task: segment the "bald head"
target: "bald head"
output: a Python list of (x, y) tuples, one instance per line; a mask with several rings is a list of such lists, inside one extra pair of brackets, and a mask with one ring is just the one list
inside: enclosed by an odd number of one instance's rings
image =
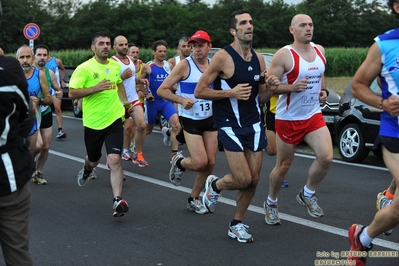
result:
[(22, 68), (24, 72), (28, 72), (33, 67), (34, 59), (34, 53), (32, 49), (28, 46), (27, 45), (23, 45), (17, 50), (16, 57), (20, 63)]
[(120, 35), (116, 37), (115, 36), (114, 43), (113, 47), (116, 52), (118, 55), (123, 57), (127, 56), (128, 50), (128, 42), (127, 38), (121, 35)]
[(21, 53), (22, 51), (26, 53), (30, 52), (29, 53), (33, 56), (34, 56), (34, 53), (32, 49), (27, 45), (23, 45), (19, 47), (16, 53), (16, 57), (18, 58), (18, 57)]
[(304, 21), (308, 20), (312, 21), (312, 20), (309, 15), (303, 14), (298, 14), (294, 16), (291, 21), (291, 26), (295, 26), (295, 25)]
[(126, 42), (127, 44), (127, 38), (125, 36), (119, 35), (115, 37), (114, 40), (114, 45), (116, 45), (121, 42)]
[(312, 41), (314, 28), (313, 26), (313, 22), (310, 16), (309, 16), (305, 14), (297, 14), (292, 18), (291, 25), (289, 28), (290, 33), (293, 35), (294, 39), (294, 43), (308, 44)]

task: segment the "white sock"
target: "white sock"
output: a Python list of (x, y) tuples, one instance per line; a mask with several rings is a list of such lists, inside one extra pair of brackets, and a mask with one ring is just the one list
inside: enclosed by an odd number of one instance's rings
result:
[(373, 238), (370, 237), (367, 232), (368, 227), (364, 228), (359, 237), (359, 239), (361, 243), (364, 247), (369, 247), (373, 239)]
[(307, 188), (305, 184), (304, 189), (304, 195), (305, 197), (309, 197), (309, 198), (315, 194), (315, 191), (313, 191)]
[(267, 203), (269, 206), (272, 205), (277, 205), (278, 203), (278, 198), (274, 199), (276, 200), (271, 199), (271, 198), (268, 194)]
[(123, 149), (123, 153), (125, 154), (129, 154), (129, 150), (127, 149)]

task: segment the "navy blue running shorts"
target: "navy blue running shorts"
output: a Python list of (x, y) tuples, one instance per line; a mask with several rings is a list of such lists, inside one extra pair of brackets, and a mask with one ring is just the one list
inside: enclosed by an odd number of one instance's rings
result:
[(225, 127), (218, 129), (218, 135), (219, 141), (223, 146), (225, 150), (235, 152), (243, 152), (245, 147), (255, 152), (258, 151), (262, 151), (267, 145), (267, 140), (265, 135), (265, 131), (261, 122), (252, 125), (252, 127), (239, 128)]

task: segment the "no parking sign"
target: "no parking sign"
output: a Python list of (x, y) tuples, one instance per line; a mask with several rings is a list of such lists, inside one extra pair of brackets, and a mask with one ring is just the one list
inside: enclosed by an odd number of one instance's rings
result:
[(29, 45), (33, 50), (33, 41), (39, 37), (40, 33), (40, 29), (38, 25), (34, 23), (29, 23), (24, 27), (23, 32), (24, 36), (29, 40)]

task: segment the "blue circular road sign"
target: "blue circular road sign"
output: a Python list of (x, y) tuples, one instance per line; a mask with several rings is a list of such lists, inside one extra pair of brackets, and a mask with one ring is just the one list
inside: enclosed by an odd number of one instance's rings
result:
[(29, 40), (34, 40), (38, 38), (40, 34), (40, 29), (38, 25), (34, 23), (30, 23), (25, 26), (23, 31), (25, 38), (27, 38)]

